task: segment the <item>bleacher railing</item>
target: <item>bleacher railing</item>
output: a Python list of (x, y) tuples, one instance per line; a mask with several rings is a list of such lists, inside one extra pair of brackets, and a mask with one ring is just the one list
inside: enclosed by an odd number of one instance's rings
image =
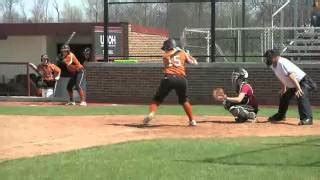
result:
[(27, 62), (0, 62), (0, 96), (35, 96), (36, 82), (37, 77), (40, 75), (38, 71), (37, 72), (37, 68), (34, 64)]

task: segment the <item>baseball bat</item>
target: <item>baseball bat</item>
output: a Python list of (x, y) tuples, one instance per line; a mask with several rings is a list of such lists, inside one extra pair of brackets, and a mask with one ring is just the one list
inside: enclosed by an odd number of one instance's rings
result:
[(58, 82), (58, 81), (57, 79), (54, 85), (53, 93), (53, 97), (56, 97), (56, 90)]
[(72, 32), (72, 33), (67, 40), (64, 45), (68, 45), (73, 38), (76, 34), (76, 32)]
[[(76, 34), (76, 32), (72, 32), (72, 33), (68, 38), (66, 42), (65, 41), (64, 45), (69, 45), (69, 44), (73, 38)], [(61, 54), (59, 53), (57, 58), (56, 56), (56, 61), (57, 63), (60, 59)]]

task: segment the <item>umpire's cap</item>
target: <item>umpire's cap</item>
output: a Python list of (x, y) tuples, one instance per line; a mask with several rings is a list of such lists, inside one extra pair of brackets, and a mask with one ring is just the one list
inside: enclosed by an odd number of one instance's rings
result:
[(280, 54), (279, 50), (275, 49), (270, 49), (266, 51), (263, 56), (264, 56), (264, 62), (267, 66), (271, 66), (272, 64), (272, 58), (278, 56), (280, 56)]
[(161, 49), (164, 51), (171, 50), (175, 48), (176, 48), (176, 41), (173, 39), (169, 38), (169, 39), (163, 42), (163, 45)]

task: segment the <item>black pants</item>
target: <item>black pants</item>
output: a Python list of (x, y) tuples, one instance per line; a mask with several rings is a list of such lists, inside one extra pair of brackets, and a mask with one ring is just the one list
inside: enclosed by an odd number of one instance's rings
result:
[(186, 78), (182, 76), (170, 75), (165, 75), (165, 77), (161, 80), (160, 85), (157, 92), (153, 98), (153, 101), (155, 101), (159, 103), (162, 103), (163, 101), (167, 96), (170, 92), (171, 90), (175, 90), (179, 100), (179, 104), (184, 104), (187, 100), (188, 102), (187, 89), (187, 80)]
[[(297, 97), (298, 110), (299, 112), (300, 120), (311, 119), (313, 118), (312, 113), (311, 107), (309, 99), (309, 95), (311, 91), (316, 90), (316, 86), (315, 84), (310, 77), (306, 75), (299, 83), (304, 94), (300, 97)], [(280, 116), (285, 117), (286, 113), (288, 109), (289, 103), (293, 96), (295, 96), (296, 88), (289, 88), (280, 98), (280, 102), (278, 112)]]
[(68, 83), (67, 88), (68, 91), (72, 91), (73, 89), (74, 86), (75, 88), (75, 89), (79, 91), (82, 90), (82, 84), (85, 77), (84, 78), (84, 73), (85, 73), (83, 69), (81, 70), (74, 75), (72, 76), (71, 77)]

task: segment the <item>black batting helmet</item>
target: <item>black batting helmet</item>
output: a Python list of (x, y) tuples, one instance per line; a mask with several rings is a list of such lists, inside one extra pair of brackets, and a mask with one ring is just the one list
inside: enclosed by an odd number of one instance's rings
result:
[(66, 44), (61, 47), (61, 51), (70, 51), (70, 46)]
[(47, 63), (49, 62), (49, 58), (47, 54), (42, 54), (41, 57), (41, 62), (44, 62), (44, 60), (46, 64)]
[(88, 47), (84, 49), (83, 53), (86, 54), (90, 54), (91, 53), (91, 49)]
[(41, 60), (44, 59), (49, 59), (49, 58), (47, 54), (42, 54), (41, 56)]
[(278, 50), (274, 49), (270, 49), (266, 51), (263, 56), (264, 56), (264, 62), (267, 66), (271, 66), (272, 64), (272, 58), (275, 57), (280, 56), (280, 52)]
[(175, 48), (176, 48), (176, 41), (175, 40), (170, 38), (170, 39), (167, 40), (163, 42), (163, 45), (161, 49), (164, 51), (171, 50)]

